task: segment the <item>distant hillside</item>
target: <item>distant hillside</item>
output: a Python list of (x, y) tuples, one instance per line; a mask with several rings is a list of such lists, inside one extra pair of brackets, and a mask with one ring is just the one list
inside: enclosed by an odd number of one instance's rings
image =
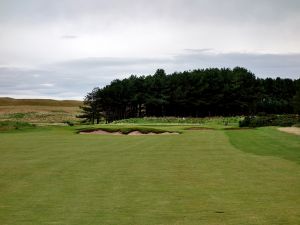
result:
[(17, 99), (5, 97), (0, 97), (0, 106), (20, 106), (24, 105), (31, 106), (52, 106), (71, 107), (77, 107), (81, 105), (82, 105), (83, 102), (82, 101), (70, 100), (63, 100), (43, 99)]

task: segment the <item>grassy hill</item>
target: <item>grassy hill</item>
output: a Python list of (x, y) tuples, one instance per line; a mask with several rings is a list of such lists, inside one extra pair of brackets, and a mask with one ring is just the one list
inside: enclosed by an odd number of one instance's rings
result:
[(17, 99), (6, 97), (0, 97), (0, 106), (22, 106), (26, 105), (35, 106), (52, 106), (71, 107), (77, 107), (81, 105), (82, 105), (82, 101), (72, 100), (63, 100), (43, 99)]
[(63, 100), (41, 99), (22, 99), (4, 98), (0, 98), (0, 121), (16, 121), (20, 122), (41, 123), (62, 123), (67, 121), (71, 121), (75, 122), (79, 119), (75, 117), (80, 111), (79, 106), (82, 105), (82, 101), (70, 100)]

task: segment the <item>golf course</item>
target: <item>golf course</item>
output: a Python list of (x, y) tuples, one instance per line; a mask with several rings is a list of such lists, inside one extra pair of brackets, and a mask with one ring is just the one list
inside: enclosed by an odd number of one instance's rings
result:
[(26, 0), (0, 0), (0, 225), (300, 225), (300, 0), (150, 0)]
[[(251, 129), (225, 129), (219, 126), (211, 129), (188, 125), (152, 125), (134, 125), (143, 130), (164, 130), (178, 135), (143, 135), (81, 134), (77, 131), (90, 126), (39, 126), (4, 131), (0, 133), (0, 152), (1, 156), (0, 171), (0, 220), (2, 225), (36, 225), (48, 224), (75, 225), (100, 224), (111, 225), (169, 225), (180, 224), (187, 225), (196, 224), (219, 225), (274, 225), (285, 224), (296, 225), (300, 224), (300, 136), (283, 132), (274, 127), (266, 127)], [(133, 125), (94, 125), (104, 129), (128, 129)]]

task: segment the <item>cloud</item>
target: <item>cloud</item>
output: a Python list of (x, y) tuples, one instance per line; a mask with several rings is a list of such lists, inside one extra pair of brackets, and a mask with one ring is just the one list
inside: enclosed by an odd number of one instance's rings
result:
[(63, 0), (59, 1), (37, 0), (30, 0), (22, 1), (16, 0), (0, 1), (0, 25), (1, 29), (0, 42), (0, 58), (5, 64), (28, 65), (33, 65), (50, 62), (95, 57), (161, 57), (187, 49), (200, 49), (213, 48), (224, 52), (235, 51), (242, 51), (274, 53), (300, 52), (300, 31), (299, 27), (300, 19), (300, 0), (229, 0), (225, 1), (215, 0), (125, 0)]
[(79, 59), (53, 64), (44, 65), (41, 67), (46, 69), (31, 69), (11, 67), (0, 67), (0, 96), (17, 96), (21, 97), (32, 96), (45, 96), (49, 98), (66, 99), (81, 99), (96, 86), (102, 87), (108, 84), (115, 79), (120, 79), (134, 75), (146, 75), (153, 74), (157, 68), (164, 68), (168, 74), (177, 71), (181, 71), (202, 68), (209, 68), (213, 67), (222, 68), (233, 68), (237, 66), (245, 67), (260, 77), (264, 78), (269, 77), (275, 78), (279, 76), (285, 78), (300, 79), (300, 54), (268, 54), (246, 53), (219, 53), (210, 49), (209, 51), (204, 50), (191, 49), (167, 58), (113, 58), (109, 57), (105, 58), (100, 57)]
[(54, 87), (54, 84), (48, 83), (43, 83), (45, 84), (40, 84), (40, 86), (47, 87)]
[(174, 60), (179, 67), (185, 64), (185, 68), (190, 67), (190, 69), (201, 67), (199, 68), (219, 67), (217, 68), (227, 67), (232, 68), (236, 66), (246, 67), (260, 77), (284, 77), (298, 79), (300, 76), (300, 53), (286, 54), (272, 54), (250, 53), (241, 53), (237, 52), (227, 53), (218, 53), (210, 51), (196, 51), (189, 51), (186, 53), (175, 56)]
[(79, 37), (75, 35), (74, 35), (62, 35), (61, 38), (64, 39), (75, 39)]
[(95, 86), (104, 86), (114, 79), (127, 77), (132, 74), (142, 75), (153, 74), (157, 68), (164, 68), (168, 73), (199, 68), (244, 66), (260, 77), (282, 77), (299, 78), (300, 72), (300, 41), (300, 0), (230, 0), (224, 1), (214, 0), (75, 0), (50, 1), (46, 0), (0, 0), (0, 24), (1, 29), (0, 44), (0, 95), (37, 96), (45, 96), (59, 98), (69, 98), (82, 97)]

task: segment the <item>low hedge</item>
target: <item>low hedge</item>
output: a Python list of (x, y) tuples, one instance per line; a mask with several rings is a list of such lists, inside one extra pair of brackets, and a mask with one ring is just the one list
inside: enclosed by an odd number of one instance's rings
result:
[(273, 126), (280, 126), (287, 127), (295, 125), (300, 123), (300, 116), (298, 115), (266, 115), (262, 116), (246, 116), (243, 120), (239, 122), (239, 126), (242, 127), (254, 127)]

